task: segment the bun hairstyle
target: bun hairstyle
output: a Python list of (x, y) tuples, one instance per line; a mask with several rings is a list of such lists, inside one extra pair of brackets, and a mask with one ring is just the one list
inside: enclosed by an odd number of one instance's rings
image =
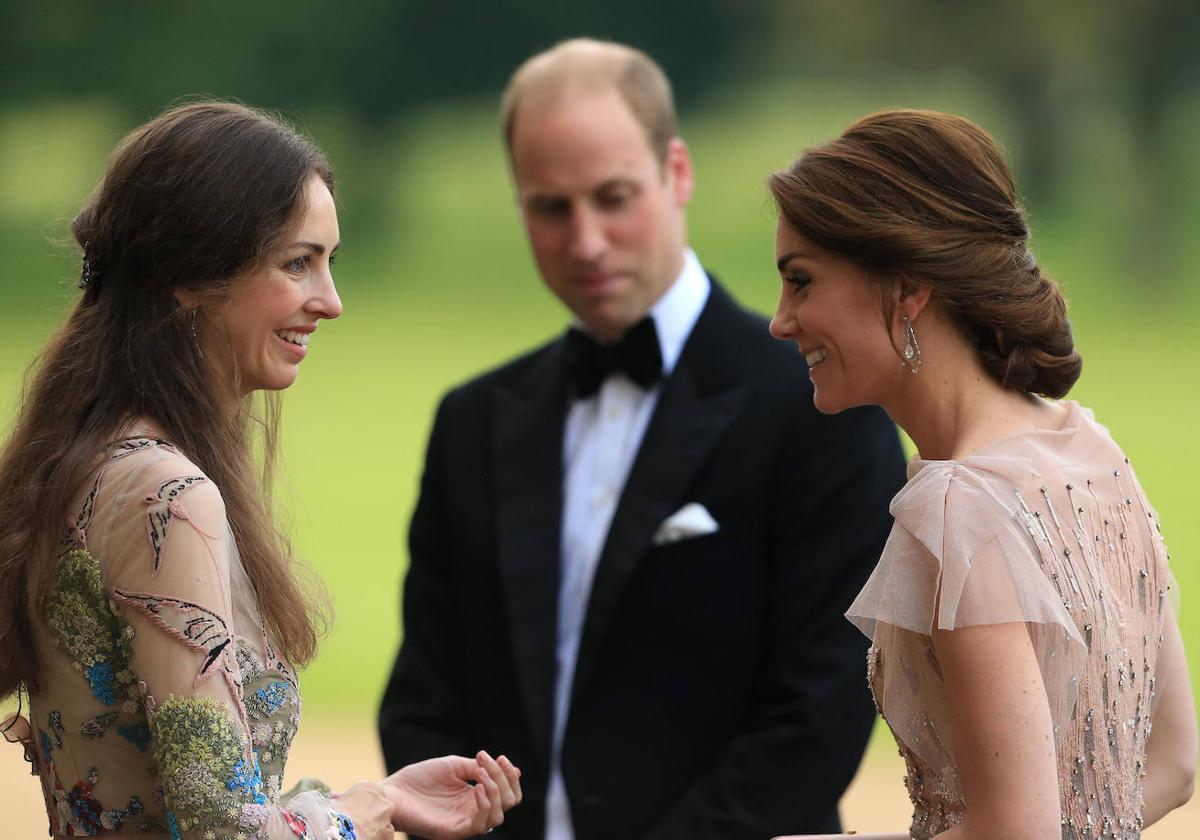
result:
[(1082, 360), (1074, 345), (1064, 297), (1028, 249), (1029, 227), (1010, 172), (996, 143), (985, 131), (962, 117), (930, 111), (892, 110), (869, 115), (855, 122), (838, 139), (809, 149), (786, 170), (769, 176), (768, 185), (783, 219), (807, 239), (860, 265), (880, 286), (885, 326), (893, 321), (895, 293), (919, 284), (930, 286), (932, 297), (951, 315), (974, 346), (986, 370), (1004, 387), (1059, 398), (1066, 395), (1081, 373)]

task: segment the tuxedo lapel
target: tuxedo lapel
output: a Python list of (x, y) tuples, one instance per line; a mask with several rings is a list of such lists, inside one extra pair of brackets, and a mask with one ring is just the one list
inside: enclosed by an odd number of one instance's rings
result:
[(650, 546), (657, 527), (685, 501), (683, 494), (741, 405), (750, 385), (712, 375), (714, 366), (719, 367), (721, 321), (736, 314), (735, 304), (714, 283), (709, 301), (672, 375), (666, 382), (617, 507), (594, 578), (575, 671), (573, 694), (584, 685), (626, 584)]
[(565, 418), (565, 362), (562, 341), (554, 343), (514, 387), (498, 386), (493, 394), (494, 423), (493, 459), (497, 514), (497, 561), (505, 599), (517, 676), (532, 730), (542, 749), (548, 751), (553, 722), (553, 701), (562, 501), (562, 442)]

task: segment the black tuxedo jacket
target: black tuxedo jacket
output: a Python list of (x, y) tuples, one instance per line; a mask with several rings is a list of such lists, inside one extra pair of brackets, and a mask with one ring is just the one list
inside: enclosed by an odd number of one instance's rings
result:
[[(585, 617), (562, 753), (562, 768), (577, 840), (764, 840), (775, 834), (837, 830), (837, 803), (859, 763), (874, 717), (865, 677), (865, 640), (842, 615), (871, 571), (890, 527), (888, 502), (905, 478), (895, 426), (874, 407), (826, 417), (814, 410), (804, 361), (793, 347), (770, 338), (764, 319), (743, 311), (715, 282), (708, 301), (659, 399), (602, 549)], [(381, 739), (388, 768), (445, 753), (507, 755), (522, 769), (525, 798), (496, 833), (505, 837), (542, 840), (552, 726), (563, 479), (562, 448), (568, 400), (563, 340), (558, 339), (449, 393), (438, 410), (410, 534), (410, 565), (404, 591), (404, 638), (380, 711)], [(652, 537), (663, 520), (689, 502), (702, 503), (720, 525), (714, 533), (655, 547)]]

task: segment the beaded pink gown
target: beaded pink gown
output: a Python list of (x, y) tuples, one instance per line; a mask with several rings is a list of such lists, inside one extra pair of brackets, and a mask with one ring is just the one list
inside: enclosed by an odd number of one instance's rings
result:
[(930, 636), (931, 630), (1007, 622), (1026, 622), (1040, 665), (1052, 717), (1057, 750), (1063, 838), (1138, 838), (1141, 832), (1142, 780), (1156, 685), (1182, 664), (1159, 660), (1162, 629), (1176, 618), (1168, 591), (1174, 586), (1157, 518), (1122, 451), (1087, 410), (1070, 401), (1064, 427), (1010, 436), (961, 461), (911, 461), (908, 482), (890, 505), (896, 521), (878, 566), (846, 615), (872, 639), (867, 676), (879, 709), (892, 731), (908, 768), (905, 781), (914, 809), (911, 838), (925, 840), (961, 822), (965, 810), (940, 669)]

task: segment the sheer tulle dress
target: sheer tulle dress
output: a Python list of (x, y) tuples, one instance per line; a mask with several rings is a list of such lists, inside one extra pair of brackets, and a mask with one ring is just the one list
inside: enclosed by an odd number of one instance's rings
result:
[(254, 591), (241, 565), (218, 488), (173, 446), (155, 437), (135, 437), (114, 445), (67, 520), (66, 538), (57, 557), (54, 584), (33, 627), (42, 668), (39, 692), (31, 696), (32, 754), (43, 786), (52, 836), (108, 834), (186, 838), (354, 838), (354, 825), (337, 809), (320, 782), (280, 795), (284, 767), (302, 705), (292, 667), (279, 656), (259, 617)]
[(1064, 838), (1139, 838), (1141, 830), (1142, 784), (1156, 681), (1177, 664), (1158, 660), (1163, 627), (1176, 619), (1168, 591), (1174, 586), (1157, 520), (1125, 456), (1089, 411), (1070, 402), (1064, 427), (1008, 437), (961, 461), (911, 461), (908, 482), (890, 505), (896, 522), (877, 567), (846, 615), (872, 639), (867, 674), (878, 708), (895, 736), (908, 769), (905, 781), (914, 809), (911, 837), (923, 840), (962, 822), (965, 806), (957, 770), (942, 677), (930, 635), (933, 629), (1025, 621), (1038, 657), (1054, 726)]

